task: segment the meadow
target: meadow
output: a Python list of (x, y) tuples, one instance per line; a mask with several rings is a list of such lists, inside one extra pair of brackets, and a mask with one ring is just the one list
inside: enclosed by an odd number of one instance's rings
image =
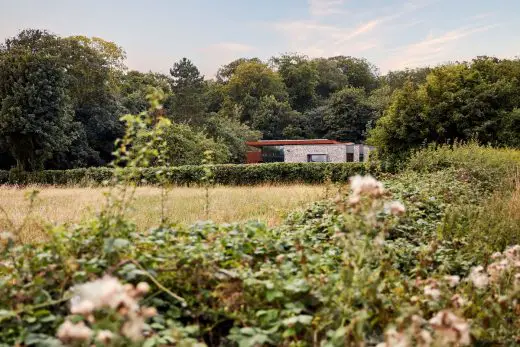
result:
[[(205, 190), (199, 187), (174, 187), (169, 190), (165, 206), (166, 218), (173, 223), (192, 224), (200, 220), (209, 219), (217, 223), (231, 223), (257, 220), (265, 223), (269, 226), (274, 226), (282, 222), (289, 212), (303, 207), (307, 204), (324, 198), (327, 189), (322, 185), (298, 185), (271, 185), (232, 187), (221, 186), (213, 187), (209, 193), (209, 215), (206, 215), (205, 206), (206, 201)], [(19, 236), (25, 242), (45, 239), (44, 226), (50, 224), (56, 225), (77, 223), (95, 217), (103, 207), (107, 188), (93, 187), (25, 186), (21, 187), (11, 186), (0, 186), (0, 205), (13, 223), (17, 226), (21, 225), (29, 212), (30, 217)], [(135, 223), (138, 230), (146, 230), (157, 226), (161, 218), (161, 189), (156, 187), (138, 187), (135, 193), (135, 199), (128, 214), (129, 220)], [(31, 191), (39, 191), (30, 211), (27, 196)], [(0, 228), (7, 228), (9, 222), (4, 218), (0, 222)]]

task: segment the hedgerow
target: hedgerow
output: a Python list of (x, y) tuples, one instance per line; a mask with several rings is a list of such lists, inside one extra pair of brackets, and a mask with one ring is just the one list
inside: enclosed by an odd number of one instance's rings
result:
[[(280, 183), (307, 183), (311, 184), (322, 183), (327, 180), (334, 182), (346, 182), (348, 178), (356, 174), (363, 174), (368, 170), (363, 163), (270, 163), (268, 164), (244, 165), (236, 164), (214, 165), (208, 166), (214, 174), (214, 183), (221, 185), (250, 185)], [(113, 169), (106, 167), (99, 168), (89, 168), (65, 170), (50, 170), (22, 173), (15, 171), (0, 171), (0, 184), (30, 184), (53, 185), (94, 185), (109, 181), (113, 178)], [(157, 174), (166, 177), (168, 183), (184, 186), (189, 185), (198, 185), (204, 175), (204, 165), (198, 166), (156, 167), (135, 169), (131, 168), (125, 170), (135, 172), (135, 181), (141, 184), (158, 184)]]

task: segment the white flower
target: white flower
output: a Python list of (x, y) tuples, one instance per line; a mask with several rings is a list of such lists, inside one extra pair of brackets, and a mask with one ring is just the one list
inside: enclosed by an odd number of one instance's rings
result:
[(460, 277), (456, 275), (452, 276), (447, 275), (449, 276), (444, 276), (444, 278), (450, 287), (454, 287), (458, 285), (460, 281)]
[(100, 330), (97, 335), (96, 337), (96, 341), (97, 340), (104, 344), (109, 344), (112, 339), (113, 341), (114, 335), (111, 331), (107, 330)]
[(137, 285), (136, 289), (139, 294), (145, 294), (149, 292), (150, 288), (149, 284), (145, 282), (141, 282)]
[(378, 181), (370, 175), (364, 176), (357, 175), (350, 178), (350, 184), (352, 192), (354, 196), (364, 195), (368, 195), (374, 197), (378, 197), (384, 194), (384, 188), (382, 183)]
[(476, 287), (480, 289), (484, 288), (488, 285), (489, 281), (489, 277), (488, 277), (487, 273), (484, 272), (484, 268), (482, 266), (478, 266), (473, 268), (472, 269), (470, 273), (469, 278), (469, 279), (473, 284)]
[(349, 205), (355, 206), (356, 205), (360, 202), (360, 199), (359, 195), (352, 195), (354, 196), (349, 197), (348, 201)]
[(406, 210), (405, 206), (400, 202), (398, 201), (393, 201), (385, 205), (385, 209), (391, 213), (393, 215), (398, 216), (404, 214)]
[(441, 295), (441, 291), (436, 287), (433, 285), (428, 285), (424, 287), (424, 293), (425, 295), (430, 297), (435, 300), (437, 300), (439, 299)]
[(505, 257), (509, 260), (511, 261), (520, 260), (520, 245), (516, 245), (514, 246), (508, 247), (504, 252)]
[(498, 252), (496, 252), (492, 254), (491, 257), (492, 259), (496, 260), (501, 258), (502, 257), (502, 253)]
[(122, 328), (122, 334), (133, 341), (138, 341), (142, 339), (143, 335), (142, 336), (142, 331), (144, 327), (144, 319), (141, 317), (136, 317), (126, 322), (125, 322)]
[(492, 263), (493, 264), (488, 265), (487, 270), (488, 275), (489, 273), (489, 277), (492, 282), (497, 282), (501, 277), (504, 271), (507, 270), (509, 263), (508, 259), (504, 259), (500, 261)]
[(437, 313), (434, 317), (429, 320), (429, 322), (438, 335), (443, 340), (443, 345), (457, 344), (464, 345), (469, 345), (471, 341), (469, 325), (465, 320), (457, 316), (449, 310), (444, 310)]
[(91, 313), (95, 309), (94, 305), (91, 301), (87, 300), (82, 300), (84, 301), (78, 301), (73, 304), (71, 304), (71, 308), (70, 310), (72, 314), (76, 314), (87, 315)]
[(104, 276), (103, 278), (74, 287), (73, 289), (77, 296), (71, 303), (72, 307), (71, 310), (77, 310), (76, 305), (82, 305), (82, 302), (89, 301), (94, 305), (94, 309), (96, 309), (104, 307), (117, 308), (123, 305), (130, 310), (134, 311), (138, 309), (138, 305), (134, 298), (130, 296), (126, 289), (116, 278), (109, 276)]
[(410, 342), (408, 338), (404, 333), (398, 332), (394, 329), (393, 328), (388, 330), (385, 334), (385, 342), (384, 346), (393, 347), (408, 347), (410, 346)]
[(418, 346), (422, 346), (426, 347), (427, 346), (431, 346), (433, 339), (430, 332), (426, 330), (421, 330), (418, 336)]
[(454, 307), (459, 308), (465, 305), (466, 303), (466, 302), (463, 297), (462, 297), (458, 294), (456, 294), (452, 296), (451, 301)]
[(67, 320), (58, 328), (57, 335), (58, 338), (63, 341), (69, 341), (73, 340), (84, 341), (88, 340), (92, 335), (92, 330), (88, 327), (82, 322), (74, 324)]

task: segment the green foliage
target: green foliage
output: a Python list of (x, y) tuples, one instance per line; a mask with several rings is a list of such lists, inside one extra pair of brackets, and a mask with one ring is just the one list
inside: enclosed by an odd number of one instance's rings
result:
[(437, 67), (429, 72), (424, 83), (419, 85), (407, 81), (403, 88), (394, 92), (391, 104), (372, 132), (371, 142), (387, 153), (407, 151), (427, 143), (451, 143), (457, 140), (464, 141), (473, 139), (483, 144), (504, 145), (516, 145), (517, 141), (513, 134), (516, 130), (516, 110), (519, 106), (520, 76), (520, 64), (518, 60), (514, 61), (483, 57), (479, 57), (470, 63), (461, 63)]
[[(0, 324), (0, 342), (7, 345), (29, 344), (64, 345), (54, 336), (64, 321), (85, 322), (92, 330), (108, 329), (118, 336), (108, 345), (117, 346), (209, 345), (213, 346), (302, 345), (338, 346), (385, 343), (390, 346), (431, 340), (433, 346), (456, 346), (474, 344), (514, 345), (517, 340), (520, 246), (496, 243), (483, 253), (466, 246), (478, 244), (463, 223), (447, 224), (452, 212), (460, 209), (485, 207), (488, 195), (505, 183), (520, 163), (518, 151), (483, 148), (475, 145), (427, 149), (414, 155), (406, 171), (384, 178), (385, 186), (371, 177), (354, 176), (348, 187), (339, 186), (335, 200), (318, 202), (291, 214), (282, 225), (271, 228), (257, 222), (220, 225), (207, 221), (190, 226), (165, 224), (150, 230), (138, 230), (124, 219), (132, 187), (143, 180), (165, 184), (164, 178), (173, 179), (173, 170), (146, 168), (155, 158), (163, 159), (164, 139), (169, 122), (161, 116), (157, 95), (152, 95), (149, 111), (123, 117), (127, 127), (115, 154), (114, 170), (110, 171), (114, 185), (106, 206), (97, 218), (72, 226), (49, 226), (48, 241), (36, 244), (21, 244), (8, 233), (0, 233)], [(246, 183), (294, 179), (342, 181), (365, 167), (361, 164), (306, 163), (302, 164), (275, 163), (259, 165), (210, 165), (174, 168), (206, 186), (226, 180)], [(141, 316), (143, 311), (129, 312), (127, 301), (94, 311), (92, 316), (69, 313), (69, 302), (76, 293), (74, 289), (86, 282), (90, 298), (104, 291), (94, 279), (109, 274), (130, 285), (149, 280), (152, 288), (136, 294), (134, 285), (125, 289), (134, 300), (145, 294), (139, 304), (155, 307), (158, 311), (141, 318), (137, 333), (142, 340), (121, 340), (125, 335), (124, 323)], [(39, 173), (19, 173), (27, 179)], [(211, 206), (208, 194), (207, 213)]]
[(225, 144), (229, 152), (229, 163), (243, 163), (249, 149), (245, 141), (256, 141), (262, 137), (262, 133), (257, 130), (253, 130), (248, 126), (233, 118), (222, 117), (217, 114), (210, 114), (208, 117), (204, 127), (205, 132), (218, 143)]
[(174, 64), (170, 71), (172, 78), (171, 87), (173, 95), (169, 104), (172, 119), (177, 122), (198, 125), (202, 124), (204, 115), (205, 107), (203, 96), (205, 86), (204, 81), (204, 76), (201, 75), (197, 67), (187, 58), (184, 58)]
[(365, 138), (365, 134), (368, 124), (375, 119), (376, 114), (374, 108), (369, 104), (364, 90), (347, 87), (332, 95), (328, 102), (328, 107), (323, 118), (324, 126), (326, 133), (324, 137), (344, 141), (351, 141), (357, 143), (361, 142)]
[[(346, 182), (350, 176), (365, 173), (365, 167), (363, 163), (268, 163), (270, 164), (250, 165), (222, 164), (213, 166), (215, 184), (224, 185), (248, 185), (288, 183), (305, 183), (314, 184), (324, 182), (326, 173), (330, 170), (332, 182)], [(8, 171), (0, 171), (0, 184), (32, 184), (55, 185), (78, 185), (83, 186), (98, 185), (113, 178), (113, 168), (83, 168), (67, 170), (47, 170), (29, 173), (23, 173), (23, 176), (15, 175), (10, 175)], [(135, 183), (159, 184), (156, 178), (157, 172), (164, 173), (168, 178), (168, 182), (177, 185), (197, 185), (204, 172), (204, 166), (189, 166), (143, 168), (139, 169), (127, 169), (136, 175)]]
[(287, 102), (280, 102), (273, 96), (268, 96), (261, 99), (260, 103), (252, 116), (251, 123), (251, 127), (262, 132), (264, 139), (298, 138), (302, 137), (297, 135), (295, 136), (288, 136), (288, 127), (297, 127), (300, 120), (300, 114), (296, 111), (292, 110), (290, 104)]
[(241, 105), (240, 121), (247, 123), (250, 122), (263, 97), (273, 96), (276, 100), (283, 101), (287, 100), (287, 94), (285, 86), (280, 76), (265, 64), (255, 61), (248, 61), (238, 65), (226, 85), (226, 92), (228, 96), (227, 105), (228, 108), (236, 104)]
[(166, 129), (165, 140), (165, 153), (168, 163), (175, 166), (182, 165), (196, 165), (201, 164), (204, 158), (204, 152), (209, 150), (214, 153), (215, 163), (228, 163), (230, 154), (227, 146), (223, 143), (217, 142), (210, 138), (204, 133), (192, 128), (188, 125), (184, 124), (173, 123)]
[(273, 63), (277, 67), (277, 71), (282, 78), (287, 90), (291, 107), (296, 110), (301, 112), (312, 107), (316, 102), (316, 87), (318, 83), (318, 73), (314, 64), (304, 56), (294, 55), (283, 55), (272, 59)]
[(12, 80), (9, 86), (2, 86), (0, 117), (0, 135), (3, 139), (4, 144), (16, 161), (18, 168), (30, 171), (42, 169), (46, 160), (51, 159), (56, 152), (63, 151), (71, 144), (71, 139), (67, 133), (72, 125), (73, 114), (71, 104), (65, 89), (66, 82), (64, 73), (62, 69), (54, 58), (41, 54), (31, 54), (24, 51), (11, 54), (0, 54), (0, 70), (9, 75)]

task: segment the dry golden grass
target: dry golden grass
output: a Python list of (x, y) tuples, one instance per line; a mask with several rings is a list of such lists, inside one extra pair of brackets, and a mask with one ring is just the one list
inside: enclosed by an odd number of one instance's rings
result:
[[(22, 232), (22, 239), (39, 239), (42, 235), (42, 225), (49, 223), (57, 224), (78, 222), (95, 215), (103, 206), (105, 199), (103, 193), (107, 189), (93, 188), (26, 187), (22, 189), (13, 187), (0, 187), (0, 205), (15, 225), (20, 225), (28, 211), (27, 193), (35, 189), (40, 191), (32, 211), (33, 216)], [(324, 197), (324, 186), (289, 185), (285, 186), (223, 187), (217, 187), (210, 190), (210, 219), (218, 223), (239, 222), (249, 220), (259, 220), (271, 225), (276, 225), (291, 211)], [(205, 204), (204, 189), (198, 188), (176, 187), (170, 193), (166, 204), (168, 220), (187, 224), (205, 219), (204, 208)], [(130, 217), (141, 230), (155, 226), (160, 222), (161, 206), (159, 188), (142, 187), (137, 189), (135, 203)], [(7, 227), (5, 216), (0, 215), (0, 229)]]

